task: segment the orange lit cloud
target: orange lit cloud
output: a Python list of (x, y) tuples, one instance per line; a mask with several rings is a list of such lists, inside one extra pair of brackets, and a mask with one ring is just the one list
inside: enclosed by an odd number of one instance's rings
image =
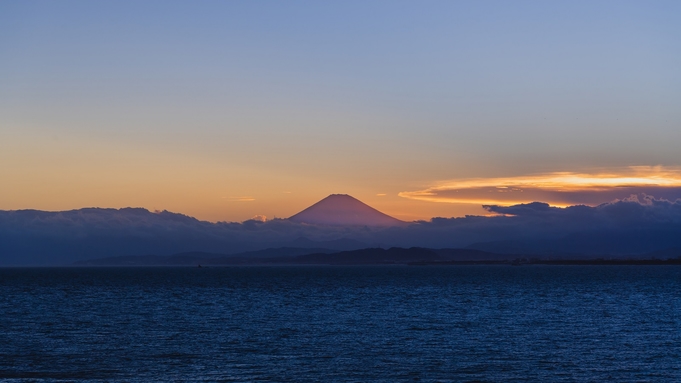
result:
[(246, 197), (223, 197), (223, 199), (226, 199), (230, 201), (237, 202), (248, 202), (255, 201), (255, 198), (248, 196), (244, 196)]
[(546, 202), (556, 206), (566, 206), (579, 204), (594, 205), (628, 197), (633, 194), (644, 193), (658, 197), (673, 200), (681, 198), (681, 167), (635, 166), (616, 170), (589, 173), (559, 172), (502, 178), (452, 180), (439, 183), (424, 190), (402, 192), (398, 195), (407, 198), (435, 202), (476, 204), (483, 205), (508, 205), (538, 201)]

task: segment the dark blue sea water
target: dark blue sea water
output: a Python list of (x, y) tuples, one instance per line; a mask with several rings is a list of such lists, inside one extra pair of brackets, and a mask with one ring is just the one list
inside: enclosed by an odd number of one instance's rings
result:
[(0, 378), (4, 381), (126, 381), (455, 381), (511, 382), (518, 381), (604, 381), (681, 382), (681, 266), (477, 266), (426, 267), (388, 266), (384, 267), (278, 267), (109, 269), (101, 268), (0, 269)]

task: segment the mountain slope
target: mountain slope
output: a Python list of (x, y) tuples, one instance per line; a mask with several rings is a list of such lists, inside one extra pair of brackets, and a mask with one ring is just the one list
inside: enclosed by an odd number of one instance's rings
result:
[(289, 218), (290, 221), (300, 223), (330, 225), (350, 225), (373, 226), (404, 226), (406, 223), (389, 216), (379, 211), (348, 195), (342, 194), (332, 194), (311, 206)]

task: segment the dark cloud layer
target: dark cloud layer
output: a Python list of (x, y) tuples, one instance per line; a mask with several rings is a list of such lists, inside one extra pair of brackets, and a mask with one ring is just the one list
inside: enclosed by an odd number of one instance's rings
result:
[(416, 222), (406, 227), (384, 228), (324, 226), (294, 223), (286, 220), (210, 223), (179, 214), (164, 212), (156, 213), (137, 208), (115, 209), (92, 208), (60, 212), (46, 212), (33, 210), (13, 211), (0, 211), (0, 265), (66, 264), (78, 260), (110, 256), (148, 254), (169, 254), (186, 251), (202, 251), (226, 254), (282, 246), (319, 247), (319, 241), (328, 247), (340, 246), (344, 248), (377, 246), (426, 247), (436, 248), (469, 246), (490, 251), (505, 252), (607, 254), (636, 254), (681, 246), (681, 200), (672, 201), (639, 195), (594, 207), (582, 206), (558, 208), (537, 202), (506, 207), (495, 205), (485, 206), (488, 211), (499, 215), (490, 217), (470, 216), (459, 218), (439, 218)]

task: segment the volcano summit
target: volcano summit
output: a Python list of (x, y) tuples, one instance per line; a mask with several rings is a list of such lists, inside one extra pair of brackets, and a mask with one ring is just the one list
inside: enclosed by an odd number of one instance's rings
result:
[(383, 213), (371, 207), (351, 196), (343, 194), (332, 194), (300, 212), (290, 217), (289, 220), (294, 222), (301, 223), (329, 225), (350, 225), (373, 226), (404, 226), (406, 223)]

